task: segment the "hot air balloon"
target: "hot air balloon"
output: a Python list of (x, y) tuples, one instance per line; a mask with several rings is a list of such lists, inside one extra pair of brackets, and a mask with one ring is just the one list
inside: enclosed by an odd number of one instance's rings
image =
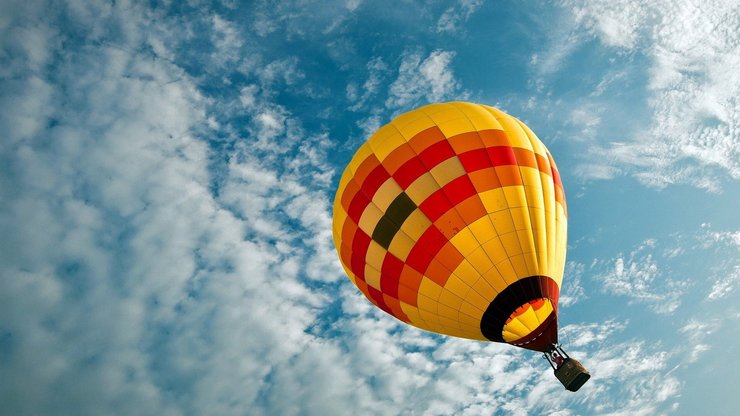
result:
[(342, 175), (335, 198), (333, 212), (333, 236), (340, 260), (350, 280), (374, 305), (403, 322), (428, 331), (468, 339), (499, 342), (543, 353), (567, 389), (575, 392), (590, 376), (580, 363), (569, 357), (558, 344), (558, 300), (564, 271), (567, 234), (567, 209), (562, 182), (553, 158), (538, 137), (521, 121), (495, 108), (479, 104), (454, 102), (428, 105), (405, 113), (379, 129), (359, 148)]

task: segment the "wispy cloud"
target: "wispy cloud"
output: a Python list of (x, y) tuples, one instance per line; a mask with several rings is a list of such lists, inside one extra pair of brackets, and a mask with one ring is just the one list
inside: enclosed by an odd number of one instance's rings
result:
[[(406, 111), (412, 107), (445, 100), (464, 99), (469, 94), (462, 89), (460, 83), (455, 76), (451, 66), (455, 53), (442, 50), (435, 50), (425, 57), (421, 51), (406, 51), (401, 56), (396, 78), (391, 81), (387, 80), (394, 72), (382, 58), (376, 57), (369, 60), (366, 65), (368, 75), (363, 83), (351, 82), (347, 85), (346, 96), (351, 105), (349, 109), (364, 115), (355, 124), (361, 129), (360, 137), (350, 139), (345, 143), (345, 147), (355, 147), (358, 141), (367, 139), (384, 123), (389, 109), (395, 112)], [(376, 103), (385, 96), (385, 107), (370, 104), (372, 101)]]
[(368, 105), (368, 101), (377, 94), (384, 80), (388, 76), (389, 69), (387, 65), (381, 57), (374, 57), (368, 62), (366, 66), (368, 73), (367, 79), (361, 86), (355, 83), (348, 83), (346, 93), (347, 98), (352, 105), (349, 109), (356, 111), (363, 109)]
[(577, 0), (568, 0), (561, 4), (568, 9), (573, 16), (576, 24), (584, 26), (592, 35), (597, 37), (608, 46), (631, 49), (636, 46), (639, 39), (639, 33), (651, 16), (645, 14), (639, 2), (629, 0), (621, 1), (592, 1), (588, 2)]
[(740, 257), (737, 256), (740, 251), (740, 231), (717, 231), (713, 230), (711, 224), (706, 223), (702, 225), (702, 231), (698, 236), (699, 248), (713, 252), (719, 260), (708, 269), (715, 276), (716, 276), (707, 296), (708, 300), (713, 301), (725, 298), (735, 291), (740, 281)]
[(711, 347), (707, 342), (707, 338), (720, 327), (719, 323), (715, 320), (709, 321), (690, 320), (687, 324), (680, 328), (680, 332), (684, 335), (688, 342), (687, 343), (690, 350), (688, 356), (688, 362), (693, 362), (697, 361), (701, 354), (711, 349)]
[[(618, 415), (649, 415), (660, 413), (661, 406), (673, 407), (670, 401), (675, 401), (678, 397), (682, 384), (675, 376), (670, 375), (668, 370), (669, 356), (666, 352), (653, 352), (642, 342), (632, 342), (600, 350), (592, 358), (594, 364), (587, 364), (594, 369), (592, 377), (595, 383), (601, 383), (602, 392), (609, 388), (614, 388), (618, 385), (623, 394), (605, 396), (599, 393), (592, 394), (591, 398), (597, 402), (593, 408), (596, 413)], [(602, 401), (598, 401), (597, 397), (609, 397)]]
[(613, 334), (624, 330), (627, 324), (612, 319), (601, 323), (587, 323), (576, 325), (568, 325), (562, 328), (561, 333), (563, 339), (567, 341), (567, 347), (580, 348), (589, 346), (593, 347), (596, 344), (601, 344), (610, 338)]
[(212, 24), (211, 40), (215, 47), (210, 59), (212, 63), (219, 66), (232, 65), (240, 59), (240, 51), (243, 44), (244, 37), (237, 26), (225, 19), (217, 15), (213, 15), (211, 24)]
[[(736, 231), (719, 231), (714, 229), (711, 224), (705, 223), (694, 233), (674, 235), (662, 242), (655, 239), (648, 239), (636, 246), (627, 254), (619, 254), (608, 260), (596, 259), (586, 270), (600, 284), (604, 293), (627, 297), (632, 302), (645, 304), (656, 313), (671, 314), (680, 306), (684, 297), (689, 293), (706, 293), (705, 299), (710, 302), (725, 298), (733, 294), (740, 279), (740, 265), (737, 254), (740, 249), (740, 234)], [(693, 266), (687, 269), (688, 263)]]
[(461, 27), (480, 7), (484, 2), (481, 0), (458, 0), (457, 4), (446, 9), (438, 20), (436, 30), (439, 32), (455, 32), (461, 29)]
[(314, 3), (297, 0), (282, 1), (278, 3), (262, 0), (249, 3), (247, 7), (250, 13), (248, 26), (253, 29), (255, 34), (263, 38), (279, 33), (291, 38), (302, 38), (321, 37), (327, 33), (337, 31), (346, 23), (349, 16), (362, 6), (362, 0), (332, 0), (319, 3)]
[(716, 300), (724, 298), (736, 290), (737, 286), (740, 282), (740, 265), (735, 265), (728, 274), (716, 280), (712, 286), (707, 297), (710, 300)]
[(739, 64), (740, 48), (735, 24), (740, 16), (734, 2), (711, 1), (698, 4), (691, 2), (643, 2), (627, 0), (618, 2), (589, 2), (573, 1), (564, 3), (574, 17), (575, 24), (585, 28), (596, 38), (617, 51), (644, 53), (650, 60), (648, 105), (652, 114), (651, 124), (638, 132), (634, 138), (614, 137), (612, 143), (595, 152), (607, 165), (602, 167), (587, 166), (580, 169), (581, 176), (596, 179), (610, 178), (620, 174), (632, 174), (645, 185), (662, 188), (672, 184), (685, 183), (715, 192), (722, 188), (722, 179), (740, 179), (739, 137), (736, 128), (740, 119), (740, 103), (737, 99), (740, 89), (738, 77), (732, 75)]
[[(26, 45), (32, 53), (15, 55), (13, 74), (3, 74), (0, 101), (14, 112), (0, 122), (8, 140), (0, 148), (2, 184), (2, 212), (0, 227), (8, 235), (1, 251), (0, 333), (3, 340), (0, 387), (5, 411), (17, 414), (100, 414), (120, 412), (133, 414), (228, 413), (260, 408), (275, 391), (264, 379), (284, 380), (279, 386), (290, 392), (289, 368), (309, 370), (316, 380), (340, 380), (347, 371), (326, 364), (342, 351), (307, 332), (330, 299), (310, 284), (330, 284), (342, 277), (330, 236), (329, 198), (325, 192), (331, 173), (325, 159), (329, 144), (321, 133), (298, 140), (288, 136), (301, 131), (295, 118), (260, 88), (245, 86), (232, 104), (206, 98), (194, 78), (172, 62), (173, 50), (162, 50), (180, 28), (166, 19), (153, 23), (139, 6), (113, 5), (99, 13), (68, 9), (56, 13), (30, 3), (4, 28), (3, 53), (13, 52), (30, 26), (46, 39), (83, 43), (56, 56), (51, 41)], [(247, 109), (246, 137), (225, 151), (226, 162), (219, 167), (207, 137), (232, 135), (237, 129), (226, 116), (236, 108)], [(335, 412), (333, 396), (352, 397), (355, 391), (348, 382), (345, 389), (304, 391), (302, 398), (318, 412)], [(204, 15), (202, 24), (230, 48), (239, 46), (228, 34), (228, 22)], [(151, 57), (149, 41), (169, 58)], [(210, 114), (215, 104), (223, 111), (216, 119)], [(102, 40), (87, 38), (85, 34), (101, 34)], [(57, 33), (66, 25), (73, 33)]]
[(363, 135), (362, 136), (363, 139), (367, 139), (380, 128), (382, 124), (380, 116), (376, 115), (373, 115), (366, 118), (362, 119), (357, 122), (357, 126), (361, 129)]
[(706, 248), (710, 248), (717, 245), (740, 249), (740, 231), (713, 231), (711, 223), (704, 223), (702, 226), (702, 232), (698, 237), (702, 246)]
[(567, 285), (565, 285), (565, 291), (561, 294), (558, 302), (559, 306), (566, 307), (573, 305), (587, 298), (585, 290), (581, 284), (581, 280), (585, 270), (585, 265), (581, 263), (573, 261), (568, 261), (565, 270), (564, 275), (567, 280)]
[(435, 102), (450, 98), (461, 89), (450, 66), (455, 53), (450, 51), (436, 50), (425, 57), (419, 52), (408, 52), (403, 57), (398, 72), (398, 77), (390, 86), (390, 93), (385, 105), (390, 108), (405, 108), (415, 104)]
[(686, 293), (688, 282), (672, 278), (662, 270), (655, 256), (657, 242), (653, 239), (648, 239), (633, 249), (628, 255), (620, 254), (614, 258), (606, 261), (597, 261), (591, 266), (595, 274), (594, 278), (602, 284), (602, 290), (607, 293), (626, 297), (635, 302), (646, 303), (655, 313), (668, 314), (674, 312), (681, 303), (681, 297)]
[[(540, 49), (531, 54), (529, 62), (533, 77), (530, 82), (538, 93), (544, 93), (547, 78), (561, 70), (567, 60), (585, 40), (586, 36), (577, 30), (578, 15), (568, 9), (563, 12), (556, 9), (548, 12), (555, 15), (546, 16), (535, 16), (534, 20), (548, 29), (548, 35)], [(552, 25), (553, 18), (558, 21), (558, 25)]]
[[(675, 400), (680, 390), (680, 383), (673, 377), (665, 377), (670, 356), (665, 352), (635, 341), (620, 343), (614, 341), (615, 335), (625, 329), (626, 324), (612, 320), (601, 323), (585, 323), (563, 327), (563, 339), (570, 340), (570, 352), (583, 361), (594, 377), (576, 396), (565, 393), (544, 360), (537, 354), (499, 344), (489, 344), (437, 336), (404, 326), (373, 308), (360, 295), (345, 293), (347, 320), (337, 322), (350, 336), (342, 337), (350, 354), (356, 385), (361, 388), (371, 383), (374, 387), (374, 414), (386, 411), (437, 414), (532, 414), (543, 413), (572, 414), (617, 412), (629, 403), (628, 408), (648, 414)], [(663, 378), (669, 384), (642, 382), (647, 379), (654, 381)], [(632, 389), (634, 383), (641, 385), (641, 389)], [(619, 402), (605, 397), (621, 397)]]
[[(682, 385), (678, 378), (671, 374), (672, 354), (667, 351), (663, 351), (642, 341), (609, 342), (615, 335), (628, 327), (628, 323), (614, 320), (610, 320), (600, 323), (593, 323), (565, 326), (562, 331), (564, 338), (569, 340), (574, 347), (585, 348), (592, 351), (581, 359), (593, 376), (580, 392), (582, 400), (590, 404), (588, 413), (609, 414), (631, 414), (648, 415), (661, 413), (660, 409), (673, 408), (679, 396)], [(577, 349), (570, 353), (577, 356), (582, 353)]]
[[(318, 12), (320, 18), (300, 23), (300, 15), (266, 10), (247, 17), (257, 25), (237, 26), (228, 14), (196, 13), (193, 26), (138, 4), (79, 2), (70, 5), (18, 2), (0, 20), (2, 56), (12, 57), (0, 71), (0, 129), (6, 134), (0, 144), (0, 229), (4, 238), (0, 252), (0, 395), (6, 412), (16, 414), (240, 414), (247, 410), (256, 414), (482, 414), (491, 413), (528, 414), (661, 413), (680, 393), (681, 384), (669, 373), (671, 354), (643, 339), (618, 340), (628, 323), (588, 321), (562, 328), (594, 376), (578, 397), (564, 391), (539, 355), (504, 345), (445, 338), (408, 327), (377, 310), (343, 277), (330, 236), (334, 141), (325, 127), (307, 131), (295, 108), (279, 101), (280, 88), (297, 86), (305, 75), (303, 61), (289, 54), (266, 57), (253, 48), (278, 31), (298, 38), (316, 21), (332, 28), (331, 4)], [(362, 103), (365, 90), (394, 110), (428, 101), (465, 96), (453, 70), (454, 52), (437, 50), (403, 54), (395, 82), (391, 60), (375, 60), (352, 100)], [(653, 283), (663, 278), (661, 259), (636, 249), (636, 253), (601, 263), (602, 270), (653, 295)], [(585, 265), (568, 263), (574, 277), (562, 301), (571, 306), (583, 299)], [(349, 0), (340, 13), (354, 13), (364, 5)], [(362, 126), (370, 130), (379, 120), (371, 110)], [(195, 29), (205, 44), (189, 50)], [(720, 232), (707, 238), (723, 242), (732, 240)]]

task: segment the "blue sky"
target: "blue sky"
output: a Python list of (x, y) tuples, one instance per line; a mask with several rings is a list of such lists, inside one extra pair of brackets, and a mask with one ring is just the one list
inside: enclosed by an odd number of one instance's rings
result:
[[(738, 1), (602, 1), (514, 2), (397, 0), (117, 2), (6, 0), (0, 6), (0, 314), (0, 413), (12, 415), (181, 414), (461, 414), (650, 415), (737, 414), (740, 346), (740, 186), (740, 42)], [(343, 274), (331, 240), (331, 203), (339, 176), (356, 148), (378, 127), (400, 113), (433, 101), (468, 100), (496, 106), (524, 121), (538, 134), (558, 162), (569, 204), (569, 252), (560, 310), (561, 342), (592, 371), (593, 378), (576, 394), (563, 390), (540, 355), (508, 346), (441, 337), (408, 327), (370, 306)]]

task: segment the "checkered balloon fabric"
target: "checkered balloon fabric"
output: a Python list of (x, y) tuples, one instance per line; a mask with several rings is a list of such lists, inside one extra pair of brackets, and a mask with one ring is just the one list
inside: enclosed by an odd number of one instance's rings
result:
[(381, 128), (360, 147), (342, 175), (334, 203), (333, 224), (334, 242), (348, 277), (373, 304), (400, 320), (423, 329), (456, 337), (503, 342), (542, 352), (557, 339), (557, 303), (564, 269), (567, 234), (567, 211), (563, 187), (553, 158), (543, 144), (529, 128), (516, 118), (489, 106), (460, 102), (428, 105), (401, 115)]

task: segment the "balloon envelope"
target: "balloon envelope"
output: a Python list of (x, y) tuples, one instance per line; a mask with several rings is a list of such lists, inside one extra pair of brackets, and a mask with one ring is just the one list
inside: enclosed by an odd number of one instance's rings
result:
[(429, 331), (464, 338), (502, 342), (542, 352), (557, 341), (557, 304), (564, 269), (567, 233), (567, 213), (563, 187), (552, 156), (534, 133), (520, 121), (497, 109), (479, 104), (453, 102), (426, 106), (401, 115), (380, 129), (358, 150), (342, 175), (334, 202), (333, 223), (334, 241), (342, 264), (350, 279), (373, 304), (402, 321)]

